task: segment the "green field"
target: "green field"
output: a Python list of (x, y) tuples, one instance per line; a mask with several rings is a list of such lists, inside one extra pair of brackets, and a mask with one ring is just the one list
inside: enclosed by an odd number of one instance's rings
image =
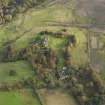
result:
[(33, 96), (32, 91), (30, 90), (24, 90), (26, 89), (18, 91), (6, 92), (0, 92), (0, 105), (40, 105), (39, 100), (38, 102), (37, 97)]
[[(28, 63), (24, 61), (19, 61), (15, 62), (3, 63), (0, 63), (0, 82), (11, 82), (20, 81), (24, 79), (26, 79), (30, 77), (32, 77), (33, 74), (32, 69)], [(9, 72), (12, 70), (16, 72), (16, 74), (12, 76), (11, 75), (10, 77)]]

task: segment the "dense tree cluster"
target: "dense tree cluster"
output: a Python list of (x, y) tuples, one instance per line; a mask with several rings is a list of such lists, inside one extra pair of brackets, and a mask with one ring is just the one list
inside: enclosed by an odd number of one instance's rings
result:
[(9, 61), (13, 61), (17, 60), (16, 57), (16, 51), (13, 44), (9, 44), (6, 46), (5, 47), (2, 53), (2, 61), (6, 61), (4, 62)]
[(44, 31), (39, 32), (39, 35), (50, 35), (54, 37), (59, 38), (68, 37), (69, 35), (69, 34), (66, 29), (62, 29), (61, 31), (55, 32), (46, 30)]
[(22, 81), (17, 81), (19, 82), (11, 83), (12, 84), (8, 83), (4, 82), (5, 83), (0, 83), (0, 91), (10, 91), (22, 89), (24, 87), (24, 83), (23, 85)]
[(12, 20), (12, 19), (16, 14), (17, 13), (26, 11), (27, 9), (38, 5), (46, 1), (44, 0), (0, 0), (0, 24), (2, 24), (7, 22), (11, 20)]
[(74, 75), (72, 75), (70, 82), (70, 86), (69, 86), (72, 93), (76, 98), (80, 104), (81, 105), (104, 105), (105, 103), (105, 89), (104, 84), (99, 76), (100, 75), (96, 73), (96, 71), (91, 68), (80, 68), (79, 70), (75, 71)]

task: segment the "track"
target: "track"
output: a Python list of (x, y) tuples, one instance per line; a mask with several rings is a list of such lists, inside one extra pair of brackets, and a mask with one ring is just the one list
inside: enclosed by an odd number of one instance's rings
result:
[(55, 21), (51, 22), (46, 22), (46, 25), (49, 26), (56, 26), (69, 27), (75, 27), (89, 30), (93, 32), (105, 34), (105, 24), (81, 24), (75, 23), (71, 23), (67, 22), (69, 23), (65, 22), (58, 22)]

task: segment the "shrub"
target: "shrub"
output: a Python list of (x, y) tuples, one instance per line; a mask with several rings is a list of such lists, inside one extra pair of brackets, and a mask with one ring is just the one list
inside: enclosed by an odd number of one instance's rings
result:
[(16, 71), (14, 70), (10, 70), (9, 73), (10, 76), (14, 76), (17, 75)]

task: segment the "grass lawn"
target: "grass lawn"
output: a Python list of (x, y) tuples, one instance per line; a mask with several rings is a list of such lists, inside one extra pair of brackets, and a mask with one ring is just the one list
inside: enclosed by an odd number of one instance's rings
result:
[(32, 95), (32, 91), (30, 90), (24, 90), (26, 89), (18, 91), (4, 92), (0, 92), (0, 105), (40, 105), (40, 104), (36, 97)]
[[(24, 61), (17, 61), (19, 62), (14, 62), (10, 63), (12, 62), (6, 63), (0, 63), (0, 82), (13, 82), (28, 78), (29, 77), (30, 77), (33, 75), (32, 70), (32, 69), (28, 63)], [(13, 76), (10, 76), (9, 73), (10, 70), (13, 70), (17, 73)]]
[(49, 38), (48, 42), (49, 40), (49, 47), (50, 47), (56, 50), (57, 55), (59, 60), (58, 63), (58, 67), (61, 68), (64, 66), (64, 61), (62, 53), (63, 48), (64, 48), (67, 43), (67, 39), (65, 38), (60, 38), (48, 37)]
[[(71, 58), (71, 64), (74, 66), (83, 66), (87, 64), (88, 60), (88, 56), (86, 51), (87, 49), (87, 44), (86, 46), (87, 41), (86, 36), (87, 32), (86, 30), (82, 30), (77, 28), (68, 28), (68, 32), (70, 35), (74, 35), (76, 38), (76, 42), (77, 40), (76, 46), (70, 50)], [(49, 47), (50, 47), (56, 50), (59, 60), (58, 65), (61, 69), (62, 68), (64, 64), (64, 58), (63, 60), (62, 50), (65, 46), (67, 43), (68, 39), (66, 38), (59, 38), (51, 37), (49, 34), (48, 37)]]
[(83, 65), (87, 64), (88, 60), (87, 51), (86, 53), (87, 48), (87, 44), (86, 46), (87, 41), (86, 37), (87, 31), (86, 30), (82, 30), (77, 28), (70, 28), (69, 30), (71, 34), (75, 35), (77, 43), (75, 47), (70, 50), (71, 56), (71, 64), (74, 66), (85, 66)]

